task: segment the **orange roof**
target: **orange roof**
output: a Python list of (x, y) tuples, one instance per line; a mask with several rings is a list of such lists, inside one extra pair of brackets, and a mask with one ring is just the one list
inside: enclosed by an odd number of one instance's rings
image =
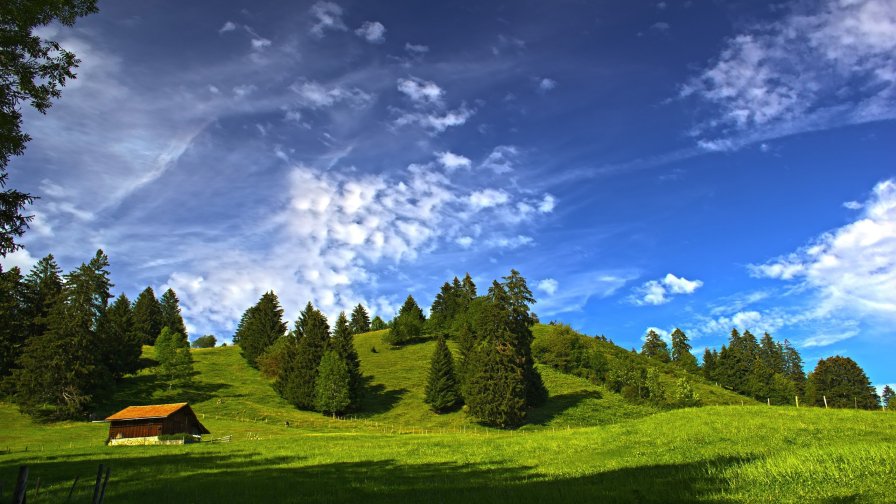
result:
[(173, 404), (138, 406), (130, 406), (106, 418), (105, 421), (120, 420), (146, 419), (149, 418), (164, 418), (185, 407), (189, 403), (175, 403)]

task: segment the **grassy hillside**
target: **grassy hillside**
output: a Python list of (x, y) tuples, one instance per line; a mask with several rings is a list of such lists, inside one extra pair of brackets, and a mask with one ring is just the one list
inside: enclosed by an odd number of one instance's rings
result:
[(103, 443), (108, 428), (105, 423), (70, 422), (40, 425), (18, 414), (13, 406), (0, 403), (0, 501), (6, 501), (19, 464), (29, 464), (33, 481), (41, 477), (41, 500), (62, 501), (75, 475), (82, 477), (76, 494), (80, 503), (86, 500), (98, 462), (113, 467), (107, 502), (261, 502), (381, 502), (433, 500), (437, 502), (574, 501), (624, 500), (645, 502), (694, 501), (895, 501), (891, 475), (896, 473), (896, 415), (891, 413), (760, 406), (718, 406), (661, 412), (645, 405), (633, 405), (584, 380), (541, 368), (552, 398), (547, 405), (534, 411), (527, 426), (517, 431), (499, 431), (475, 426), (460, 412), (440, 416), (429, 413), (421, 403), (425, 371), (434, 344), (426, 343), (390, 351), (379, 342), (381, 334), (371, 333), (356, 338), (364, 373), (370, 377), (364, 413), (355, 420), (334, 421), (317, 414), (296, 411), (276, 396), (266, 381), (244, 363), (235, 347), (193, 351), (198, 373), (195, 386), (185, 391), (161, 390), (150, 369), (130, 378), (104, 407), (107, 412), (126, 404), (189, 400), (214, 437), (233, 435), (233, 443), (145, 447), (106, 447)]

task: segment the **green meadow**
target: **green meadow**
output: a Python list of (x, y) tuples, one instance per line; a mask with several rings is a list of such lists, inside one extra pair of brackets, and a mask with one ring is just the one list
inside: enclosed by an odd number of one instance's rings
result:
[[(164, 390), (149, 367), (127, 379), (96, 413), (106, 415), (125, 405), (188, 401), (212, 434), (202, 443), (183, 446), (105, 447), (107, 424), (83, 422), (35, 423), (8, 404), (0, 402), (0, 501), (7, 501), (20, 464), (31, 467), (29, 502), (63, 502), (75, 477), (80, 476), (72, 502), (89, 502), (98, 463), (112, 467), (106, 502), (527, 502), (675, 502), (896, 502), (896, 414), (887, 412), (765, 406), (703, 381), (694, 385), (707, 407), (670, 410), (630, 402), (588, 381), (540, 367), (551, 396), (547, 404), (530, 412), (527, 424), (516, 430), (487, 429), (471, 421), (463, 410), (436, 416), (422, 402), (426, 369), (435, 343), (420, 343), (393, 351), (381, 342), (382, 333), (366, 333), (355, 338), (367, 384), (361, 413), (341, 420), (296, 410), (277, 396), (263, 377), (246, 365), (235, 346), (193, 351), (197, 373), (193, 387), (183, 390)], [(628, 352), (608, 344), (606, 351), (628, 359)], [(664, 369), (664, 380), (675, 381), (677, 370)], [(206, 441), (232, 435), (229, 444)], [(33, 490), (39, 477), (40, 495)]]

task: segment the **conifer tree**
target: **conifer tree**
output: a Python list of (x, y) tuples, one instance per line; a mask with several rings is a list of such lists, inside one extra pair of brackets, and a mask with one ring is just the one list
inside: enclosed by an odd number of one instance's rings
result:
[(173, 333), (181, 335), (187, 343), (189, 338), (181, 313), (181, 309), (179, 305), (179, 300), (174, 290), (169, 287), (163, 294), (160, 300), (161, 318), (162, 327), (169, 327)]
[(329, 413), (335, 418), (337, 414), (345, 411), (351, 403), (350, 394), (349, 373), (344, 361), (333, 349), (323, 353), (316, 373), (317, 377), (314, 387), (314, 405), (316, 410), (324, 414)]
[(703, 359), (702, 370), (704, 378), (711, 381), (715, 380), (716, 372), (716, 367), (717, 353), (709, 348), (706, 348), (704, 352)]
[(689, 372), (696, 373), (698, 370), (697, 358), (691, 353), (692, 346), (689, 344), (689, 340), (685, 333), (677, 327), (671, 334), (672, 343), (671, 360), (683, 369)]
[(276, 295), (272, 290), (262, 295), (258, 302), (244, 313), (237, 331), (237, 337), (242, 355), (251, 366), (257, 367), (257, 359), (261, 355), (280, 338), (284, 336), (287, 330), (287, 326), (283, 319), (283, 310)]
[(16, 266), (4, 272), (0, 265), (0, 380), (9, 375), (16, 364), (26, 341), (27, 320), (25, 314), (25, 307), (23, 301), (24, 286), (20, 270)]
[(370, 330), (373, 331), (378, 331), (382, 330), (387, 329), (388, 326), (382, 318), (376, 315), (372, 320)]
[(661, 338), (657, 332), (652, 329), (647, 332), (644, 344), (643, 343), (641, 354), (648, 357), (653, 358), (662, 362), (669, 362), (670, 358), (669, 349), (665, 341), (661, 339)]
[(103, 349), (103, 359), (113, 376), (117, 379), (137, 371), (142, 350), (142, 341), (135, 328), (131, 304), (129, 300), (125, 294), (121, 294), (108, 309), (98, 325), (98, 331)]
[(283, 382), (278, 388), (285, 399), (300, 409), (315, 409), (315, 384), (321, 359), (329, 344), (329, 328), (325, 316), (320, 312), (309, 302), (297, 320), (294, 335), (296, 341), (294, 358), (287, 368)]
[(881, 402), (883, 407), (887, 409), (896, 409), (896, 402), (893, 400), (896, 396), (896, 392), (888, 385), (884, 385), (881, 395)]
[(144, 345), (153, 345), (156, 339), (159, 335), (163, 327), (162, 308), (152, 288), (148, 287), (140, 293), (135, 302), (133, 310), (135, 327)]
[(474, 300), (477, 296), (477, 290), (476, 286), (471, 277), (469, 273), (466, 273), (462, 281), (463, 290), (468, 300)]
[(535, 368), (531, 350), (531, 345), (534, 338), (530, 328), (536, 322), (530, 308), (536, 301), (523, 276), (516, 269), (511, 269), (510, 275), (504, 278), (503, 286), (507, 296), (507, 305), (511, 320), (511, 331), (516, 337), (514, 344), (516, 352), (521, 356), (526, 384), (526, 398), (528, 406), (535, 406), (544, 402), (547, 398), (547, 391), (540, 374)]
[(359, 334), (369, 332), (371, 329), (371, 322), (368, 313), (362, 304), (359, 303), (352, 312), (351, 317), (351, 321), (349, 325), (352, 334)]
[(183, 386), (187, 385), (192, 381), (193, 369), (193, 362), (189, 346), (181, 335), (173, 331), (166, 326), (161, 331), (154, 348), (156, 359), (159, 363), (159, 374), (163, 381), (168, 384), (169, 391), (174, 385)]
[(429, 405), (434, 412), (443, 412), (455, 406), (460, 400), (458, 381), (455, 374), (452, 355), (443, 336), (437, 339), (436, 347), (431, 360), (425, 389), (424, 402)]
[(806, 375), (803, 366), (803, 361), (798, 351), (786, 340), (783, 342), (783, 350), (784, 364), (785, 368), (783, 374), (792, 381), (798, 394), (804, 394), (806, 385)]
[(823, 406), (826, 397), (828, 407), (841, 408), (849, 408), (874, 409), (879, 407), (879, 398), (876, 393), (863, 369), (851, 358), (839, 356), (833, 356), (819, 361), (815, 369), (809, 376), (808, 380), (814, 393), (814, 398), (808, 398), (817, 406)]
[(352, 333), (348, 320), (342, 311), (336, 320), (331, 341), (332, 346), (339, 358), (343, 360), (349, 376), (349, 397), (350, 401), (346, 408), (348, 409), (358, 406), (361, 394), (362, 380), (360, 369), (360, 361), (356, 350), (354, 346)]
[(52, 254), (49, 254), (36, 263), (24, 280), (23, 321), (25, 325), (24, 330), (23, 341), (35, 336), (43, 334), (47, 328), (47, 320), (51, 307), (59, 297), (63, 286), (61, 271)]
[(383, 336), (384, 342), (393, 346), (399, 346), (407, 343), (422, 336), (425, 319), (422, 311), (417, 304), (413, 297), (409, 295), (400, 310), (389, 333)]

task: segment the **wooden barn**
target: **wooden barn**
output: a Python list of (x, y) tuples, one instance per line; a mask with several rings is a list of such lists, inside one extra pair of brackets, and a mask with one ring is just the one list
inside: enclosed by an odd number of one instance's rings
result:
[(167, 441), (160, 440), (159, 436), (182, 434), (186, 434), (186, 442), (199, 439), (201, 434), (211, 434), (200, 422), (188, 403), (176, 403), (172, 404), (140, 406), (130, 406), (106, 418), (110, 425), (108, 440), (109, 445), (161, 444)]

